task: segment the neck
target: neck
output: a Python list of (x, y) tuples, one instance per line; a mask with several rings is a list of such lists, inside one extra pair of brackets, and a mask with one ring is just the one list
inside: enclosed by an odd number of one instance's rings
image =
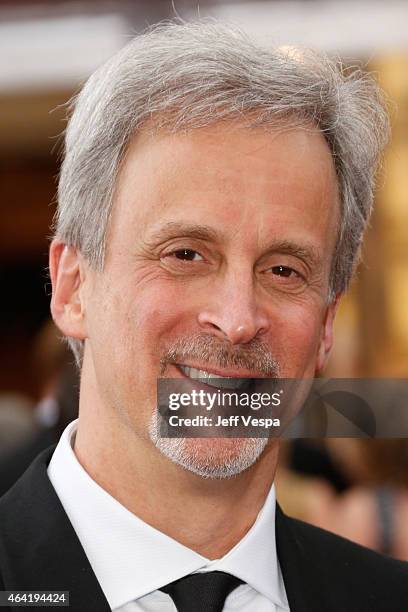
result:
[(98, 404), (81, 394), (80, 415), (74, 450), (78, 460), (93, 480), (131, 512), (150, 525), (191, 549), (209, 559), (215, 559), (223, 556), (241, 540), (251, 527), (264, 503), (273, 481), (277, 462), (278, 441), (270, 441), (258, 461), (249, 468), (236, 476), (224, 479), (203, 478), (175, 464), (159, 452), (147, 436), (139, 435), (117, 415), (98, 408)]

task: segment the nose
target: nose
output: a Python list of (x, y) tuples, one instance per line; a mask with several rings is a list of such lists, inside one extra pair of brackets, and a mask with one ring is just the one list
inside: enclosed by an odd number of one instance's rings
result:
[(198, 314), (198, 322), (202, 330), (211, 333), (224, 340), (229, 340), (231, 344), (244, 344), (249, 342), (257, 336), (265, 334), (270, 326), (269, 317), (264, 307), (260, 304), (255, 295), (256, 287), (252, 271), (244, 273), (242, 268), (234, 273), (227, 274), (214, 285), (213, 293)]

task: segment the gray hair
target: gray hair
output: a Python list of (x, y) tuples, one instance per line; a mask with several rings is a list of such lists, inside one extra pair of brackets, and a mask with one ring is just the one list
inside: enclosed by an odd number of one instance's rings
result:
[[(103, 270), (105, 242), (118, 170), (132, 135), (148, 125), (155, 130), (177, 131), (208, 126), (220, 120), (242, 119), (249, 127), (263, 126), (273, 128), (285, 123), (291, 126), (316, 126), (324, 135), (331, 151), (337, 175), (342, 214), (331, 272), (329, 300), (347, 288), (358, 260), (361, 241), (372, 207), (375, 172), (389, 134), (389, 122), (383, 95), (373, 78), (358, 67), (345, 69), (340, 62), (309, 50), (267, 49), (255, 43), (236, 27), (208, 20), (192, 23), (164, 22), (137, 36), (93, 74), (71, 104), (72, 114), (66, 131), (65, 152), (59, 183), (55, 233), (65, 243), (78, 249), (95, 269)], [(83, 342), (68, 339), (79, 364), (83, 351)]]

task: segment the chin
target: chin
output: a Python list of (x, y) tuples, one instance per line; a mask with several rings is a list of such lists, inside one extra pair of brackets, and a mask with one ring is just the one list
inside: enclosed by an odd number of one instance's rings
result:
[(250, 467), (259, 459), (268, 443), (268, 438), (164, 438), (160, 437), (157, 419), (154, 415), (151, 421), (149, 429), (150, 438), (158, 450), (168, 459), (182, 468), (203, 478), (212, 479), (224, 479), (236, 476)]

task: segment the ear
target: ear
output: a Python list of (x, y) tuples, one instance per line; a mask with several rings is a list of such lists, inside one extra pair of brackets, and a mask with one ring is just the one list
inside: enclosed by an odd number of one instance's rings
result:
[(322, 326), (322, 330), (320, 342), (316, 360), (315, 375), (320, 374), (325, 367), (333, 344), (333, 326), (336, 313), (342, 294), (338, 293), (326, 308), (324, 320)]
[(53, 239), (50, 248), (49, 265), (52, 288), (51, 311), (54, 321), (64, 335), (82, 340), (86, 338), (86, 332), (84, 314), (84, 305), (81, 296), (81, 291), (84, 280), (84, 267), (82, 258), (76, 249), (66, 245), (58, 239)]

